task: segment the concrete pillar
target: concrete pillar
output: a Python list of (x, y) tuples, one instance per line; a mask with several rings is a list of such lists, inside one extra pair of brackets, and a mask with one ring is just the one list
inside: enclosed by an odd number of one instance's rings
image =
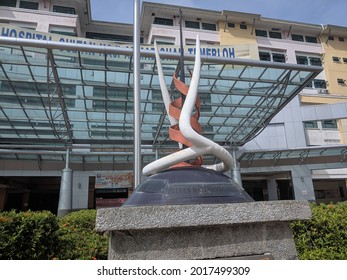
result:
[(268, 196), (269, 200), (278, 200), (277, 184), (276, 179), (267, 179)]
[(73, 176), (73, 181), (72, 179), (73, 185), (73, 192), (72, 209), (84, 209), (88, 208), (89, 183), (89, 175), (87, 172), (79, 171), (74, 171)]
[(58, 208), (58, 216), (61, 217), (71, 212), (72, 208), (72, 184), (73, 172), (70, 168), (66, 168), (62, 170), (61, 182), (60, 187), (59, 201)]
[(66, 166), (62, 171), (60, 189), (58, 208), (57, 216), (61, 217), (71, 212), (72, 208), (72, 187), (73, 171), (68, 167), (69, 161), (69, 150), (67, 150), (66, 159)]
[(291, 171), (292, 181), (293, 184), (295, 200), (302, 200), (315, 201), (315, 197), (311, 171), (307, 166), (303, 165), (299, 166), (299, 165), (291, 167)]

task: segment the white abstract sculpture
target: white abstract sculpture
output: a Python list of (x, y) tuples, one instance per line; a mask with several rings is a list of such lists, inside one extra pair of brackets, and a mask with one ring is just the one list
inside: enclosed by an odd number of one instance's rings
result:
[(200, 76), (201, 62), (200, 45), (199, 36), (197, 36), (196, 45), (196, 54), (193, 72), (189, 89), (184, 102), (180, 116), (178, 121), (169, 114), (169, 106), (171, 102), (171, 98), (165, 81), (157, 45), (155, 45), (155, 52), (160, 86), (165, 107), (168, 114), (171, 125), (173, 126), (178, 124), (181, 132), (185, 139), (190, 142), (192, 146), (178, 151), (174, 153), (159, 159), (149, 164), (143, 168), (143, 174), (148, 176), (156, 173), (185, 161), (199, 157), (206, 154), (212, 154), (221, 161), (220, 163), (211, 165), (203, 165), (204, 168), (211, 169), (221, 172), (225, 172), (231, 169), (233, 162), (233, 158), (228, 151), (216, 143), (204, 137), (194, 130), (191, 123), (191, 117), (197, 99)]

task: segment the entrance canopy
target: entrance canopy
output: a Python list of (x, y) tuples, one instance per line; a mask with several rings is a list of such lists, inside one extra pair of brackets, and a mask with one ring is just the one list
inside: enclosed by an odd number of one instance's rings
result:
[[(34, 147), (46, 151), (50, 150), (50, 158), (57, 156), (57, 160), (61, 160), (64, 153), (55, 153), (65, 147), (76, 147), (72, 151), (70, 160), (80, 160), (80, 156), (92, 158), (100, 160), (100, 156), (119, 162), (133, 162), (132, 153), (134, 129), (133, 118), (133, 53), (131, 48), (112, 47), (30, 40), (11, 38), (0, 38), (0, 158), (23, 159), (23, 149), (29, 150)], [(229, 147), (235, 145), (240, 146), (252, 139), (268, 124), (275, 114), (285, 106), (301, 89), (321, 71), (321, 67), (230, 58), (222, 58), (210, 56), (202, 56), (202, 66), (199, 92), (202, 104), (200, 122), (204, 130), (203, 135), (220, 144)], [(153, 50), (141, 50), (141, 135), (144, 152), (144, 161), (148, 162), (154, 158), (153, 147), (161, 149), (163, 154), (178, 146), (168, 138), (169, 122), (165, 112), (161, 94)], [(177, 94), (172, 85), (172, 77), (179, 63), (179, 54), (162, 52), (161, 57), (167, 84), (171, 89), (173, 95)], [(191, 70), (194, 60), (194, 55), (185, 55), (185, 63)], [(189, 70), (186, 74), (186, 84), (190, 82)], [(25, 153), (27, 158), (36, 157), (30, 153)], [(97, 156), (91, 152), (99, 151)], [(104, 155), (102, 149), (107, 149)]]
[(241, 167), (246, 168), (256, 167), (277, 166), (291, 165), (314, 164), (318, 164), (341, 163), (341, 167), (343, 167), (342, 164), (347, 162), (347, 145), (342, 145), (334, 146), (326, 146), (312, 147), (283, 150), (252, 151), (248, 151), (242, 154), (239, 159), (241, 164)]

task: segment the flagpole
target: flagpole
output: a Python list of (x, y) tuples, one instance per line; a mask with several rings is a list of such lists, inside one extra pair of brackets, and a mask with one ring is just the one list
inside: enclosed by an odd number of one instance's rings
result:
[(141, 155), (141, 99), (140, 76), (140, 0), (134, 0), (134, 12), (133, 47), (133, 66), (134, 94), (134, 189), (141, 183), (141, 162), (142, 164)]
[[(185, 79), (184, 64), (184, 51), (183, 34), (183, 21), (182, 10), (180, 7), (180, 52), (181, 56), (180, 57), (180, 80), (184, 83), (185, 83)], [(182, 95), (183, 101), (184, 99), (184, 95)]]

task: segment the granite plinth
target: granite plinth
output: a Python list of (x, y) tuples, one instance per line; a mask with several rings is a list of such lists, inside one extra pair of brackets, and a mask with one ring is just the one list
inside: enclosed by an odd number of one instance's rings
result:
[(110, 233), (109, 259), (215, 259), (258, 255), (271, 254), (274, 259), (296, 259), (297, 255), (291, 229), (289, 223), (294, 220), (304, 220), (312, 218), (308, 201), (272, 201), (268, 202), (261, 202), (222, 204), (172, 205), (107, 208), (97, 210), (96, 230)]

